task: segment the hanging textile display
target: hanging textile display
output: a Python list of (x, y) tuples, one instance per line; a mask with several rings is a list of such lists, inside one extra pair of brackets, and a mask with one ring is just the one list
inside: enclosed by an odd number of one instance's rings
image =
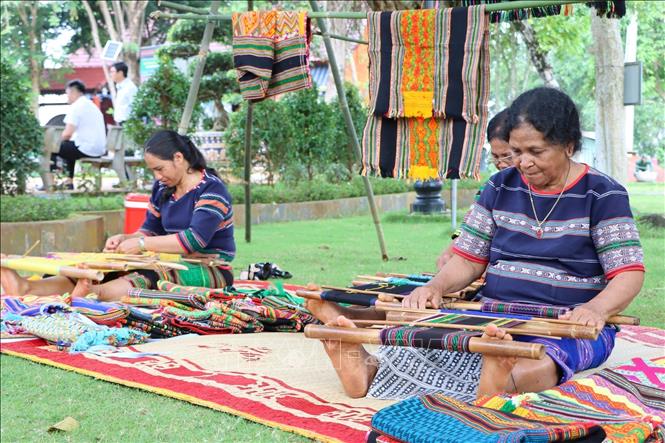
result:
[(234, 13), (232, 18), (234, 63), (242, 97), (246, 100), (259, 101), (274, 95), (311, 87), (312, 81), (309, 68), (309, 48), (311, 36), (310, 20), (305, 12), (285, 11), (252, 11), (243, 13)]
[(422, 180), (442, 178), (477, 178), (487, 119), (487, 103), (489, 95), (489, 50), (488, 19), (483, 5), (466, 8), (452, 8), (437, 10), (368, 12), (370, 73), (370, 112), (363, 136), (362, 174)]
[[(526, 8), (507, 10), (493, 11), (489, 13), (490, 21), (492, 23), (506, 22), (527, 20), (531, 18), (538, 18), (557, 15), (572, 16), (573, 14), (574, 5), (570, 4), (560, 5), (532, 6)], [(621, 18), (626, 14), (625, 0), (604, 0), (598, 1), (587, 2), (586, 6), (595, 8), (599, 16), (610, 18)], [(461, 6), (469, 7), (474, 5), (503, 3), (506, 0), (461, 0)], [(434, 4), (434, 8), (439, 8), (441, 2), (437, 0)]]

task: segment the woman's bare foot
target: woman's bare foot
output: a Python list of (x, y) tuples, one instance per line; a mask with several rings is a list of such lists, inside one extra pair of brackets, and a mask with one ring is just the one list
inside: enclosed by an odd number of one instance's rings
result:
[(341, 306), (336, 303), (323, 300), (307, 299), (305, 307), (320, 321), (325, 324), (334, 320), (342, 314), (343, 310)]
[(77, 282), (74, 288), (71, 292), (71, 297), (85, 297), (92, 293), (94, 293), (91, 282), (89, 279), (82, 278), (77, 280)]
[[(5, 295), (16, 296), (23, 296), (28, 292), (29, 286), (29, 282), (25, 279), (19, 276), (17, 272), (8, 268), (0, 267), (0, 283)], [(0, 258), (6, 258), (6, 254), (0, 254)]]
[[(478, 397), (489, 396), (504, 392), (516, 392), (517, 388), (514, 383), (511, 374), (518, 360), (516, 357), (499, 357), (483, 355), (482, 362), (482, 367), (477, 395)], [(508, 340), (512, 340), (512, 336), (493, 324), (489, 324), (486, 328), (482, 338), (487, 339)]]
[[(331, 360), (346, 393), (348, 395), (353, 398), (365, 397), (377, 370), (377, 363), (371, 355), (366, 351), (362, 345), (342, 342), (337, 340), (322, 340), (326, 352)], [(335, 319), (327, 323), (326, 326), (331, 326), (353, 328), (357, 327), (352, 321), (345, 317), (340, 315)]]

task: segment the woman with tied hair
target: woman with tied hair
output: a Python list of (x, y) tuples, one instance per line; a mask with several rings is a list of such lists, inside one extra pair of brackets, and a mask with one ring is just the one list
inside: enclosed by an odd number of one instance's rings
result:
[[(115, 235), (107, 239), (104, 251), (128, 254), (147, 252), (177, 253), (189, 257), (207, 257), (230, 261), (234, 258), (236, 249), (233, 233), (233, 213), (231, 199), (226, 187), (214, 169), (208, 168), (204, 157), (190, 139), (170, 130), (162, 130), (155, 133), (145, 144), (144, 161), (156, 178), (152, 191), (146, 219), (142, 226), (136, 233)], [(167, 280), (178, 284), (216, 288), (230, 286), (233, 282), (232, 269), (227, 266), (212, 267), (187, 263), (188, 270), (166, 271), (141, 270), (125, 275), (109, 274), (104, 282), (93, 286), (89, 280), (81, 279), (75, 282), (66, 277), (56, 276), (34, 281), (21, 278), (16, 272), (2, 267), (2, 286), (7, 294), (19, 296), (26, 294), (39, 295), (50, 295), (70, 292), (75, 296), (85, 296), (92, 292), (102, 301), (119, 300), (131, 287), (156, 288), (157, 280)]]
[[(423, 309), (428, 305), (440, 306), (443, 295), (463, 289), (487, 270), (486, 284), (479, 294), (485, 300), (564, 306), (571, 309), (561, 318), (580, 324), (599, 328), (597, 340), (519, 336), (515, 340), (544, 344), (547, 355), (541, 360), (494, 357), (435, 350), (383, 346), (373, 357), (360, 345), (327, 340), (323, 343), (348, 395), (356, 397), (368, 395), (380, 398), (400, 398), (437, 391), (464, 401), (502, 392), (538, 392), (567, 381), (577, 372), (597, 367), (608, 358), (613, 348), (616, 329), (606, 323), (607, 318), (624, 310), (637, 295), (643, 284), (643, 254), (636, 225), (631, 213), (627, 191), (612, 178), (571, 158), (581, 145), (579, 114), (574, 103), (565, 93), (553, 88), (538, 88), (523, 93), (510, 106), (505, 128), (514, 167), (504, 169), (492, 176), (467, 215), (453, 247), (454, 256), (443, 266), (432, 280), (403, 299), (403, 307)], [(328, 302), (310, 300), (307, 307), (323, 322), (333, 326), (354, 327), (353, 318), (380, 318), (382, 313), (371, 309), (350, 309)], [(484, 333), (487, 338), (509, 340), (513, 338), (491, 324)]]

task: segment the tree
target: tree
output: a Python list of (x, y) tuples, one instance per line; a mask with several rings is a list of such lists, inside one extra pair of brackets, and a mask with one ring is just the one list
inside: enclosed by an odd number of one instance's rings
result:
[(627, 175), (624, 128), (623, 83), (623, 48), (617, 19), (600, 17), (595, 8), (592, 8), (591, 23), (591, 30), (594, 42), (593, 51), (595, 61), (596, 77), (596, 134), (599, 168), (620, 182), (626, 182)]
[[(142, 40), (145, 10), (148, 4), (147, 0), (137, 0), (126, 2), (112, 1), (112, 12), (109, 8), (109, 5), (106, 0), (96, 0), (95, 5), (101, 13), (103, 20), (99, 20), (95, 13), (91, 4), (88, 0), (81, 0), (89, 21), (91, 33), (98, 53), (102, 54), (102, 48), (99, 29), (103, 28), (112, 40), (123, 42), (123, 57), (129, 68), (129, 78), (136, 84), (140, 84), (139, 61), (139, 51)], [(107, 67), (104, 63), (102, 67), (113, 98), (115, 101), (115, 89)]]
[[(130, 137), (135, 143), (142, 145), (150, 136), (153, 132), (159, 129), (169, 129), (176, 130), (184, 109), (189, 89), (189, 81), (176, 67), (173, 62), (167, 59), (160, 59), (160, 63), (156, 72), (145, 82), (139, 88), (134, 100), (131, 115), (124, 127)], [(201, 113), (200, 104), (196, 104), (192, 115), (191, 126), (196, 126)]]
[(67, 2), (49, 2), (33, 0), (27, 1), (1, 1), (2, 15), (2, 57), (6, 62), (19, 66), (24, 66), (29, 74), (31, 88), (30, 99), (30, 108), (36, 117), (38, 113), (38, 100), (44, 67), (44, 63), (49, 57), (44, 51), (43, 47), (45, 40), (56, 36), (60, 21), (59, 15), (65, 14), (69, 6)]
[(28, 175), (37, 169), (36, 159), (41, 152), (42, 138), (42, 132), (35, 116), (31, 113), (30, 104), (30, 88), (19, 71), (12, 66), (9, 61), (3, 58), (0, 62), (0, 113), (3, 117), (0, 121), (0, 193), (5, 194), (25, 193), (25, 182)]
[[(213, 121), (213, 130), (219, 131), (228, 125), (228, 116), (223, 103), (225, 99), (229, 101), (234, 100), (234, 95), (238, 96), (239, 90), (233, 63), (232, 51), (228, 50), (223, 52), (210, 52), (207, 58), (199, 89), (198, 99), (202, 102), (212, 101), (215, 107), (216, 115)], [(190, 59), (198, 54), (205, 26), (205, 21), (179, 20), (169, 31), (167, 37), (167, 45), (160, 49), (158, 55), (174, 60), (178, 58)], [(231, 22), (222, 22), (214, 29), (213, 40), (224, 45), (230, 45), (231, 39)], [(195, 64), (191, 64), (191, 69), (195, 68)]]

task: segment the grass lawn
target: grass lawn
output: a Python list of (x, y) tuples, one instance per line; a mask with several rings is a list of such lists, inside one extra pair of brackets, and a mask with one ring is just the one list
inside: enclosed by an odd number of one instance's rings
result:
[[(0, 360), (1, 416), (0, 434), (3, 442), (42, 441), (51, 442), (130, 441), (219, 442), (252, 441), (279, 442), (308, 440), (289, 433), (278, 431), (223, 413), (122, 386), (97, 381), (87, 377), (3, 355)], [(357, 274), (372, 274), (378, 271), (409, 272), (434, 270), (434, 263), (440, 251), (449, 243), (450, 223), (445, 217), (412, 217), (405, 214), (384, 214), (383, 225), (390, 261), (382, 263), (373, 225), (369, 216), (329, 220), (259, 225), (252, 228), (252, 244), (244, 243), (244, 230), (237, 229), (238, 257), (235, 266), (238, 271), (252, 262), (270, 261), (293, 273), (292, 283), (323, 282), (335, 285), (348, 284)], [(648, 271), (644, 290), (626, 312), (641, 317), (642, 324), (665, 328), (665, 229), (640, 226)], [(66, 416), (73, 416), (82, 424), (78, 430), (66, 435), (47, 434), (46, 429)], [(649, 195), (647, 200), (635, 199), (633, 203), (636, 214), (665, 211), (651, 209), (656, 203), (663, 204), (663, 197)], [(631, 193), (658, 192), (658, 189), (634, 189), (630, 186)]]

